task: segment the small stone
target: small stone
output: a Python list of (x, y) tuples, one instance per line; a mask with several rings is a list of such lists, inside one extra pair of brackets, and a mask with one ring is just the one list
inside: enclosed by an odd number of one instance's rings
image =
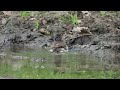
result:
[(51, 52), (53, 52), (53, 49), (48, 50)]
[(62, 53), (64, 51), (61, 50), (60, 52)]

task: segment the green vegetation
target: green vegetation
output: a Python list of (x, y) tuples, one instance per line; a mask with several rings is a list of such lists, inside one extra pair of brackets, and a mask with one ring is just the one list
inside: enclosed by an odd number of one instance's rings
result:
[(35, 29), (38, 30), (39, 26), (39, 21), (37, 20), (35, 20), (34, 25)]
[(65, 22), (63, 23), (68, 23), (73, 25), (77, 25), (78, 23), (78, 19), (77, 14), (73, 14), (75, 15), (71, 14), (67, 16), (62, 16), (60, 17), (60, 21)]
[(0, 69), (0, 76), (8, 76), (21, 79), (120, 79), (120, 71), (115, 72), (113, 71), (88, 71), (82, 70), (78, 72), (67, 72), (63, 73), (59, 72), (56, 73), (55, 71), (50, 68), (36, 68), (30, 67), (32, 66), (28, 64), (20, 69), (15, 70), (10, 66), (8, 65), (7, 67), (2, 65)]
[(27, 11), (20, 11), (20, 16), (22, 17), (26, 17), (30, 16), (30, 13)]
[(105, 15), (106, 11), (100, 11), (100, 14), (103, 18)]
[(117, 12), (116, 13), (118, 18), (120, 18), (120, 11), (119, 11)]
[(73, 25), (79, 24), (78, 23), (78, 21), (77, 14), (73, 15), (71, 13), (70, 18), (70, 20)]

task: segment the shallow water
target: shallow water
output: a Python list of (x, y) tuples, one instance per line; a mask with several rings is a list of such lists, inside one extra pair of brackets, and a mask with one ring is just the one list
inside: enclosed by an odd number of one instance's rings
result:
[[(0, 54), (0, 73), (5, 76), (11, 76), (14, 74), (10, 74), (10, 73), (23, 71), (24, 73), (26, 72), (25, 70), (30, 73), (36, 71), (34, 70), (38, 70), (34, 73), (38, 73), (42, 72), (39, 70), (45, 70), (55, 73), (53, 74), (60, 73), (78, 73), (82, 71), (111, 71), (109, 70), (115, 71), (120, 69), (120, 66), (119, 59), (115, 58), (110, 60), (104, 60), (104, 58), (97, 58), (93, 56), (84, 54), (79, 52), (66, 52), (58, 54), (59, 53), (52, 53), (47, 50), (43, 49), (35, 49), (37, 50), (29, 49), (23, 49), (25, 50), (12, 51), (8, 51), (1, 53)], [(7, 72), (7, 75), (6, 74)]]

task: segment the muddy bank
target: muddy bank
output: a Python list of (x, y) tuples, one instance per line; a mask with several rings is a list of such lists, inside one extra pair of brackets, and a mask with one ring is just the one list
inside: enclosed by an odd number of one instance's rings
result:
[[(86, 53), (88, 53), (99, 58), (104, 57), (105, 59), (118, 58), (119, 60), (120, 44), (120, 27), (119, 29), (120, 22), (119, 24), (120, 20), (114, 13), (115, 12), (108, 12), (103, 16), (101, 16), (99, 11), (92, 11), (84, 13), (85, 12), (78, 11), (78, 20), (81, 20), (78, 24), (74, 26), (69, 23), (64, 23), (59, 21), (60, 16), (66, 16), (70, 13), (68, 11), (60, 12), (54, 12), (50, 11), (52, 12), (37, 12), (37, 16), (33, 15), (33, 14), (26, 18), (21, 17), (17, 12), (13, 12), (14, 14), (17, 13), (16, 16), (6, 16), (2, 13), (1, 12), (0, 21), (1, 19), (0, 26), (0, 46), (1, 52), (7, 50), (15, 51), (19, 51), (26, 48), (34, 49), (41, 48), (45, 48), (57, 50), (58, 46), (64, 48), (64, 49), (68, 49), (68, 51), (76, 51)], [(39, 26), (36, 30), (35, 26), (35, 22), (34, 19), (37, 18)], [(6, 22), (3, 22), (3, 18), (5, 18)], [(54, 44), (57, 42), (59, 44)], [(62, 41), (62, 45), (60, 44)], [(59, 49), (62, 50), (61, 48)]]

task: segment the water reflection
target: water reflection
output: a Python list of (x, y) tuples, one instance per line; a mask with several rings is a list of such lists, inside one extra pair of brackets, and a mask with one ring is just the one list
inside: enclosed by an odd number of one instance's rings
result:
[(61, 54), (56, 55), (58, 54), (54, 55), (54, 63), (56, 67), (61, 67), (62, 62), (61, 64), (62, 61), (62, 58)]
[[(32, 55), (34, 56), (30, 56), (28, 57), (35, 58), (40, 58), (42, 57), (47, 58), (47, 62), (44, 63), (44, 65), (46, 65), (46, 68), (51, 68), (52, 66), (52, 71), (53, 69), (54, 73), (59, 73), (70, 72), (68, 71), (73, 72), (77, 72), (83, 70), (119, 70), (120, 68), (120, 55), (116, 52), (115, 54), (114, 52), (113, 58), (110, 59), (105, 57), (97, 58), (95, 57), (90, 55), (86, 55), (82, 53), (78, 52), (79, 53), (71, 53), (67, 52), (69, 53), (59, 54), (60, 53), (56, 54), (49, 53), (46, 51), (47, 52), (41, 51), (36, 51), (30, 52), (25, 50), (23, 51), (30, 54), (25, 54), (28, 55)], [(11, 59), (10, 55), (8, 58), (8, 54), (6, 58), (2, 57), (5, 55), (0, 54), (1, 55), (0, 58), (0, 64), (3, 64), (3, 62), (5, 63), (12, 64), (14, 68), (21, 67), (22, 67), (21, 63), (16, 60), (9, 60)], [(20, 51), (15, 48), (19, 48), (16, 46), (12, 48), (12, 51), (17, 52), (15, 51)], [(30, 63), (32, 62), (29, 60), (28, 60), (28, 61), (30, 61), (25, 64)], [(40, 64), (42, 65), (43, 63), (38, 63), (36, 64)], [(23, 52), (19, 52), (19, 53), (23, 53)], [(46, 54), (43, 54), (44, 53)]]
[(25, 49), (23, 44), (12, 44), (11, 42), (10, 47), (10, 51), (18, 53), (16, 52), (20, 52), (20, 51)]
[(55, 63), (54, 73), (64, 73), (65, 72), (65, 68), (62, 61), (62, 55), (60, 54), (55, 54), (54, 57), (54, 65)]

